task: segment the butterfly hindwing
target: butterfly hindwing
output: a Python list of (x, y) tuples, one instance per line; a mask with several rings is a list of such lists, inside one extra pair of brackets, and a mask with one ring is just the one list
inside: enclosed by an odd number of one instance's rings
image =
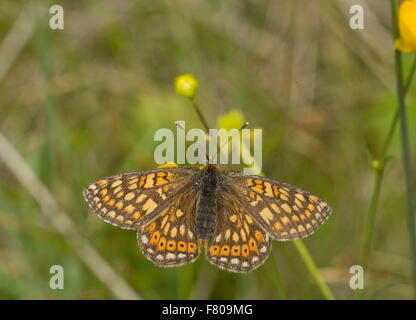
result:
[(297, 187), (275, 181), (257, 176), (245, 176), (241, 175), (237, 184), (237, 191), (240, 195), (242, 205), (251, 213), (253, 217), (272, 238), (278, 240), (291, 240), (308, 236), (314, 232), (328, 218), (332, 211), (328, 204), (318, 197)]
[(194, 261), (199, 256), (199, 250), (195, 226), (196, 201), (194, 196), (193, 198), (187, 194), (182, 197), (174, 201), (171, 205), (164, 209), (156, 219), (147, 225), (142, 227), (138, 232), (137, 237), (139, 245), (147, 258), (159, 266), (177, 266)]
[(187, 186), (187, 182), (190, 178), (190, 174), (196, 170), (198, 170), (190, 167), (186, 168), (164, 168), (147, 171), (141, 171), (112, 176), (100, 179), (89, 185), (83, 192), (85, 200), (93, 211), (100, 217), (107, 222), (122, 228), (131, 229), (137, 229), (141, 226), (152, 220), (176, 197), (180, 194), (180, 190)]
[(217, 221), (215, 231), (208, 243), (206, 250), (206, 256), (209, 262), (223, 269), (234, 272), (248, 272), (253, 270), (259, 266), (265, 261), (269, 254), (271, 249), (271, 242), (270, 238), (267, 234), (253, 218), (253, 217), (234, 201), (228, 200), (223, 200), (218, 210)]

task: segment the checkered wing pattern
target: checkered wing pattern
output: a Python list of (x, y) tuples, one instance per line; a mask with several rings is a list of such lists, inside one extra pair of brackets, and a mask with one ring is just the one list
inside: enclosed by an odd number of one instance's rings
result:
[(199, 249), (197, 235), (195, 231), (195, 219), (197, 202), (195, 195), (187, 193), (173, 202), (170, 206), (166, 207), (154, 221), (140, 229), (137, 235), (139, 245), (147, 258), (156, 264), (162, 266), (177, 266), (194, 261), (199, 255)]
[(318, 197), (297, 187), (287, 184), (257, 176), (245, 176), (241, 174), (231, 173), (228, 178), (236, 193), (240, 195), (240, 201), (244, 207), (269, 235), (274, 239), (284, 241), (307, 237), (322, 225), (330, 215), (332, 211), (328, 204)]
[(188, 189), (190, 183), (192, 183), (192, 175), (199, 170), (192, 167), (181, 168), (179, 167), (172, 167), (146, 171), (142, 171), (116, 175), (100, 179), (94, 182), (84, 189), (84, 198), (92, 210), (100, 217), (107, 222), (122, 228), (129, 229), (136, 229), (151, 222), (183, 192)]
[(221, 201), (221, 206), (218, 213), (217, 220), (217, 225), (214, 234), (208, 244), (206, 251), (206, 256), (209, 262), (223, 269), (234, 272), (249, 272), (261, 265), (265, 261), (269, 254), (271, 249), (271, 241), (268, 235), (247, 211), (231, 198), (230, 199)]

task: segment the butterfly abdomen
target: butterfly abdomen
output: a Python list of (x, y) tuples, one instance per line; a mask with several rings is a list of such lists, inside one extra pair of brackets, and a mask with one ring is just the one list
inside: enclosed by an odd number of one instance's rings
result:
[(217, 174), (215, 166), (209, 165), (203, 170), (200, 182), (200, 197), (199, 202), (197, 207), (196, 222), (196, 231), (198, 236), (201, 240), (205, 240), (209, 239), (214, 232), (216, 223), (217, 213)]
[(202, 196), (199, 203), (197, 211), (196, 220), (196, 232), (199, 238), (203, 240), (208, 240), (214, 232), (216, 221), (216, 203), (215, 198), (208, 197)]

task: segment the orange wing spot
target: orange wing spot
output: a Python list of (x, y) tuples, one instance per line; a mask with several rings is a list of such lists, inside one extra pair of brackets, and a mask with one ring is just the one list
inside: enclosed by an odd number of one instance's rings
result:
[(295, 204), (300, 208), (303, 206), (301, 201), (300, 200), (296, 198), (295, 200)]
[(147, 226), (145, 230), (145, 232), (150, 233), (148, 232), (153, 232), (153, 230), (154, 230), (156, 226), (156, 222), (153, 222)]
[(138, 220), (141, 216), (141, 215), (140, 211), (136, 211), (132, 216), (134, 219)]
[(274, 203), (273, 204), (272, 202), (271, 207), (277, 214), (280, 214), (281, 212), (280, 208)]
[(179, 241), (178, 244), (178, 251), (182, 252), (186, 252), (187, 250), (186, 242), (184, 241)]
[(255, 200), (256, 195), (255, 194), (254, 192), (250, 192), (249, 195), (249, 199), (254, 200)]
[(115, 199), (110, 199), (107, 203), (108, 206), (110, 207), (114, 205), (115, 201)]
[(190, 253), (194, 253), (196, 250), (196, 244), (194, 242), (190, 242), (188, 245), (188, 252)]
[(230, 252), (230, 246), (228, 245), (224, 245), (221, 247), (220, 254), (222, 256), (229, 256)]
[(111, 184), (111, 188), (115, 188), (120, 185), (122, 184), (122, 180), (119, 179), (115, 181)]
[(271, 183), (266, 182), (264, 183), (265, 189), (265, 195), (268, 197), (272, 198), (273, 196), (272, 187)]
[(289, 201), (289, 199), (286, 195), (282, 193), (281, 195), (280, 193), (280, 198), (285, 201)]
[(296, 216), (295, 215), (291, 217), (292, 221), (295, 222), (300, 222), (300, 219)]
[(255, 179), (254, 182), (255, 184), (260, 185), (262, 184), (262, 181), (258, 179)]
[(166, 177), (167, 176), (166, 172), (159, 172), (155, 175), (158, 177)]
[(101, 200), (106, 203), (112, 198), (108, 195), (107, 195)]
[(291, 213), (292, 212), (291, 208), (287, 203), (283, 203), (281, 206), (282, 209), (288, 213)]
[(100, 189), (99, 194), (103, 197), (108, 193), (108, 189), (106, 188), (105, 188), (101, 190)]
[(311, 195), (310, 194), (309, 198), (312, 202), (317, 203), (319, 200), (319, 198), (315, 196)]
[(130, 201), (131, 200), (135, 197), (135, 193), (134, 192), (130, 192), (126, 194), (124, 198), (126, 201)]
[(257, 253), (257, 254), (259, 253), (257, 245), (257, 243), (254, 239), (254, 238), (251, 237), (249, 240), (249, 243), (250, 251), (253, 251)]
[(124, 209), (124, 211), (128, 214), (134, 213), (132, 212), (136, 209), (135, 208), (132, 204), (127, 205)]
[(121, 210), (122, 209), (124, 205), (123, 201), (119, 200), (121, 201), (118, 201), (115, 205), (115, 207), (119, 210)]
[(170, 251), (175, 251), (176, 249), (176, 242), (173, 240), (169, 240), (167, 244), (167, 250)]
[(253, 218), (252, 220), (251, 216), (246, 214), (245, 216), (246, 220), (249, 224), (252, 224), (253, 222)]
[(213, 256), (217, 256), (219, 254), (220, 250), (219, 246), (215, 245), (213, 246), (211, 246), (210, 250), (210, 254)]
[(123, 196), (125, 194), (123, 193), (125, 192), (121, 191), (116, 194), (116, 198), (119, 198)]
[(246, 182), (246, 186), (252, 186), (253, 184), (253, 179), (247, 179)]
[(308, 219), (309, 218), (313, 215), (312, 214), (307, 208), (304, 213)]
[(281, 221), (284, 225), (289, 225), (290, 223), (290, 219), (286, 216), (284, 216), (280, 219)]
[(242, 256), (244, 257), (248, 257), (250, 254), (249, 246), (247, 244), (243, 244), (245, 245), (242, 245)]
[(100, 180), (97, 182), (96, 183), (102, 187), (107, 185), (108, 184), (108, 180), (102, 179), (104, 180)]
[(169, 172), (168, 171), (166, 178), (167, 181), (171, 181), (175, 178), (174, 177), (173, 173)]
[(112, 190), (113, 194), (117, 194), (118, 192), (122, 190), (122, 186), (120, 186), (116, 187), (113, 191)]
[(263, 188), (261, 184), (256, 184), (256, 185), (252, 187), (252, 191), (253, 190), (259, 193), (263, 193)]
[(165, 237), (161, 237), (158, 243), (157, 250), (158, 251), (164, 251), (166, 246), (166, 239)]
[(302, 221), (306, 220), (306, 218), (304, 214), (300, 214), (299, 216)]
[(283, 228), (280, 222), (276, 222), (273, 227), (274, 227), (275, 230), (278, 231), (282, 230)]
[(289, 190), (287, 188), (283, 187), (282, 187), (279, 189), (281, 190), (279, 191), (287, 196), (289, 196)]
[(155, 174), (153, 173), (149, 174), (148, 174), (146, 178), (146, 182), (144, 186), (145, 189), (150, 188), (152, 188), (155, 184), (154, 177), (155, 179)]
[(155, 183), (156, 186), (160, 186), (166, 184), (167, 182), (167, 181), (161, 178), (158, 178)]
[(296, 193), (298, 194), (295, 194), (295, 197), (301, 201), (304, 201), (302, 202), (306, 201), (304, 196), (300, 193)]
[(138, 203), (142, 202), (143, 201), (147, 198), (147, 195), (145, 194), (141, 194), (136, 198), (135, 202)]
[(128, 178), (129, 182), (127, 183), (131, 184), (133, 183), (137, 183), (139, 179), (137, 178), (139, 177), (133, 176)]
[(308, 206), (308, 210), (313, 211), (315, 211), (315, 206), (313, 204), (309, 204)]
[(141, 176), (140, 179), (140, 181), (138, 185), (139, 188), (143, 187), (144, 184), (146, 179), (146, 176)]
[(128, 186), (129, 191), (130, 190), (134, 190), (138, 188), (138, 187), (137, 183), (133, 183), (129, 185)]
[(262, 233), (260, 231), (256, 230), (255, 233), (255, 237), (257, 240), (257, 241), (261, 242), (265, 242), (265, 240)]
[(143, 204), (142, 209), (145, 213), (147, 215), (151, 213), (157, 207), (157, 203), (155, 202), (150, 198), (148, 198), (146, 202)]
[(156, 243), (158, 243), (160, 236), (160, 231), (155, 231), (153, 234), (149, 243), (150, 245)]
[(273, 188), (273, 192), (275, 197), (278, 197), (279, 193), (279, 190), (277, 186), (275, 185), (273, 185), (272, 188)]
[(232, 245), (231, 251), (231, 255), (234, 256), (240, 256), (241, 249), (239, 245), (234, 245), (233, 247)]

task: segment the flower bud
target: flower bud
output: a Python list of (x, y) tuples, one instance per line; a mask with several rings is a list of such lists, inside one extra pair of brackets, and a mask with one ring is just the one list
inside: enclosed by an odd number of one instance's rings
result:
[(180, 95), (184, 97), (190, 98), (192, 99), (194, 97), (199, 86), (197, 79), (191, 74), (183, 74), (185, 75), (178, 76), (175, 81), (175, 86), (176, 92)]

